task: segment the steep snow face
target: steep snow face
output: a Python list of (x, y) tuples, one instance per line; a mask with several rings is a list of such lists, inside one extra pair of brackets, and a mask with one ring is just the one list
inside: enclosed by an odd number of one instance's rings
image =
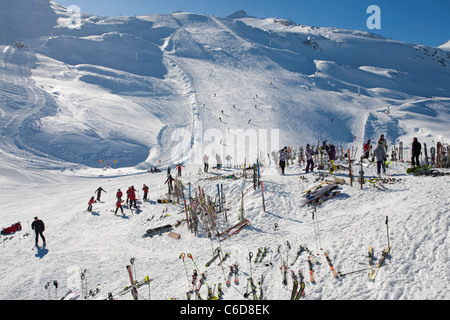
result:
[[(74, 164), (97, 166), (100, 160), (120, 166), (147, 166), (184, 161), (202, 162), (200, 158), (205, 152), (224, 154), (230, 148), (244, 159), (253, 159), (266, 151), (274, 150), (280, 145), (300, 145), (325, 139), (344, 146), (359, 145), (366, 139), (375, 139), (383, 132), (390, 143), (403, 138), (420, 120), (422, 129), (414, 132), (430, 142), (450, 136), (448, 126), (435, 125), (449, 115), (450, 79), (450, 54), (443, 50), (397, 42), (365, 32), (303, 26), (281, 19), (256, 19), (239, 12), (225, 18), (181, 12), (170, 14), (108, 18), (75, 13), (50, 1), (24, 0), (17, 1), (5, 0), (0, 3), (1, 25), (0, 43), (1, 121), (3, 127), (2, 148), (6, 157), (35, 160), (34, 165), (63, 167)], [(248, 151), (250, 144), (254, 143), (248, 136), (263, 136), (272, 134), (276, 137), (274, 143)], [(412, 113), (393, 113), (406, 105), (412, 105)], [(419, 100), (428, 106), (420, 112), (414, 112)], [(15, 40), (23, 43), (26, 47), (14, 47)]]

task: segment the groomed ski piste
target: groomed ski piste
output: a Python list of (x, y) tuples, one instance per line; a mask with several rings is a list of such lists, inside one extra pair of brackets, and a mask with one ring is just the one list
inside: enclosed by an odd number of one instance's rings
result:
[[(407, 161), (413, 136), (430, 148), (449, 141), (450, 59), (447, 46), (436, 48), (398, 42), (366, 32), (304, 26), (278, 18), (252, 18), (241, 12), (226, 18), (179, 12), (171, 14), (110, 18), (81, 14), (81, 28), (67, 28), (72, 12), (52, 1), (5, 0), (0, 3), (0, 31), (9, 27), (10, 33), (0, 33), (0, 177), (1, 229), (20, 221), (23, 230), (1, 238), (0, 300), (59, 300), (69, 291), (81, 291), (80, 272), (85, 272), (84, 284), (87, 290), (101, 289), (92, 300), (108, 299), (110, 291), (117, 300), (133, 300), (131, 292), (116, 294), (131, 284), (127, 266), (131, 264), (136, 281), (151, 280), (138, 288), (139, 299), (164, 300), (186, 300), (194, 270), (207, 275), (199, 291), (202, 299), (207, 299), (208, 286), (216, 292), (220, 283), (224, 300), (254, 300), (248, 278), (253, 277), (257, 296), (265, 300), (290, 300), (292, 293), (291, 271), (302, 271), (306, 287), (300, 300), (447, 300), (448, 296), (449, 176), (417, 176), (405, 174), (411, 164), (392, 160), (386, 176), (391, 181), (378, 188), (367, 180), (362, 189), (357, 181), (362, 143), (371, 138), (374, 149), (380, 134), (385, 134), (390, 149), (402, 140)], [(345, 149), (354, 147), (353, 187), (347, 170), (305, 172), (295, 159), (281, 176), (272, 156), (250, 154), (244, 163), (253, 164), (259, 156), (264, 193), (264, 211), (261, 188), (253, 189), (251, 176), (242, 179), (242, 165), (250, 146), (236, 145), (232, 168), (212, 169), (217, 164), (211, 154), (209, 174), (202, 173), (202, 157), (190, 157), (202, 141), (207, 148), (214, 133), (226, 140), (229, 129), (276, 135), (266, 153), (277, 152), (285, 145), (295, 148), (325, 140)], [(186, 189), (190, 182), (192, 197), (199, 188), (214, 199), (218, 184), (223, 184), (226, 213), (217, 213), (217, 232), (221, 232), (238, 223), (242, 213), (250, 224), (220, 243), (200, 226), (195, 236), (184, 221), (171, 230), (181, 237), (169, 237), (167, 233), (143, 238), (148, 229), (176, 223), (186, 217), (184, 202), (156, 203), (167, 197), (166, 172), (169, 165), (175, 178), (177, 163), (184, 163), (180, 179)], [(334, 177), (346, 180), (338, 186), (339, 194), (315, 207), (303, 205), (302, 192)], [(131, 185), (137, 189), (139, 209), (114, 215), (117, 189), (125, 192)], [(46, 246), (34, 247), (34, 232), (29, 228), (36, 215), (45, 222)], [(369, 246), (374, 248), (374, 270), (390, 240), (390, 251), (374, 280), (369, 280)], [(310, 282), (308, 254), (304, 251), (292, 265), (300, 245), (306, 245), (312, 253), (314, 284)], [(230, 256), (219, 266), (216, 260), (205, 268), (217, 247)], [(86, 211), (89, 200), (100, 186), (106, 191), (90, 212)], [(231, 265), (238, 264), (238, 283), (226, 284)], [(377, 177), (375, 165), (366, 162), (364, 178)], [(324, 254), (326, 252), (340, 277), (334, 278)], [(260, 263), (254, 261), (260, 247), (268, 250)], [(149, 186), (149, 202), (143, 202), (142, 184)], [(282, 263), (287, 265), (287, 284), (283, 284)], [(147, 171), (157, 166), (162, 172)], [(347, 161), (336, 162), (348, 167)], [(224, 178), (234, 174), (238, 179)]]

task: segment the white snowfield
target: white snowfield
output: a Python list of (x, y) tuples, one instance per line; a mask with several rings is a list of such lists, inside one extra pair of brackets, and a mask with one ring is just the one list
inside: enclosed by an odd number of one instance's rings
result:
[[(349, 186), (348, 170), (340, 170), (326, 179), (345, 178), (346, 184), (339, 187), (340, 194), (317, 207), (314, 221), (312, 207), (302, 207), (302, 192), (319, 183), (317, 174), (304, 174), (305, 165), (292, 164), (281, 177), (270, 154), (286, 145), (296, 148), (326, 140), (345, 149), (355, 147), (358, 159), (364, 142), (370, 138), (374, 144), (383, 133), (390, 148), (401, 141), (410, 149), (413, 136), (430, 148), (450, 140), (450, 55), (447, 44), (437, 48), (394, 41), (366, 32), (304, 26), (286, 20), (250, 18), (241, 11), (226, 18), (180, 12), (168, 14), (110, 18), (82, 14), (78, 17), (53, 1), (31, 0), (1, 0), (0, 5), (0, 200), (2, 204), (1, 229), (20, 221), (24, 229), (2, 239), (0, 266), (0, 299), (29, 300), (61, 298), (69, 289), (80, 290), (80, 271), (86, 268), (87, 289), (102, 288), (93, 299), (104, 299), (131, 283), (125, 267), (133, 257), (138, 281), (148, 275), (152, 282), (138, 289), (140, 298), (156, 300), (185, 299), (195, 265), (186, 257), (186, 270), (180, 255), (190, 253), (207, 278), (200, 290), (201, 298), (207, 298), (207, 286), (222, 284), (223, 300), (253, 299), (252, 294), (245, 298), (248, 277), (261, 281), (262, 299), (285, 300), (291, 297), (292, 282), (290, 272), (302, 269), (306, 285), (304, 299), (387, 299), (449, 299), (449, 176), (428, 177), (406, 175), (409, 163), (392, 162), (386, 176), (399, 182), (385, 185), (387, 190), (376, 189), (370, 184)], [(251, 180), (209, 179), (218, 175), (241, 174), (242, 168), (211, 169), (209, 174), (201, 173), (203, 155), (208, 152), (210, 167), (215, 166), (215, 152), (224, 157), (229, 152), (235, 165), (252, 164), (258, 157), (262, 165), (261, 179), (264, 184), (266, 213), (262, 205), (261, 189), (248, 191), (244, 197), (244, 215), (251, 223), (237, 234), (219, 243), (214, 236), (211, 240), (201, 226), (195, 237), (184, 222), (174, 229), (180, 240), (165, 235), (143, 238), (145, 230), (185, 219), (184, 204), (156, 204), (155, 200), (167, 197), (166, 170), (170, 165), (175, 177), (177, 162), (184, 162), (182, 181), (186, 188), (190, 181), (193, 195), (198, 186), (213, 198), (217, 193), (217, 184), (223, 184), (228, 216), (218, 213), (218, 232), (239, 222), (240, 196), (251, 184)], [(114, 215), (116, 191), (134, 185), (138, 192), (139, 212)], [(387, 225), (391, 251), (374, 281), (368, 280), (368, 248), (373, 245), (375, 267), (388, 243)], [(36, 215), (45, 222), (47, 246), (34, 248), (34, 232), (29, 228)], [(292, 267), (297, 249), (305, 243), (321, 264), (313, 265), (316, 284), (309, 282), (308, 254), (303, 252)], [(230, 255), (223, 265), (204, 266), (218, 245)], [(91, 212), (86, 212), (88, 200), (100, 186), (107, 191)], [(239, 284), (225, 285), (231, 264), (239, 264)], [(264, 246), (269, 250), (261, 263), (249, 262), (247, 257)], [(335, 280), (323, 252), (327, 251), (336, 270), (346, 275)], [(288, 285), (283, 285), (280, 267), (284, 259), (288, 265)], [(142, 202), (142, 184), (150, 186), (149, 202)], [(366, 178), (376, 175), (376, 166), (363, 167)], [(160, 167), (161, 173), (149, 173), (148, 168)], [(118, 299), (134, 299), (129, 292)], [(60, 283), (56, 293), (53, 281)]]

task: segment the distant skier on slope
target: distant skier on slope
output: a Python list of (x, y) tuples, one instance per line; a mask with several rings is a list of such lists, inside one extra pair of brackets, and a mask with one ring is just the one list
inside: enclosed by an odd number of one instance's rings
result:
[(92, 207), (93, 203), (96, 203), (94, 196), (92, 196), (88, 202), (88, 206), (87, 210), (88, 212), (92, 212)]
[(95, 192), (97, 195), (97, 201), (101, 201), (101, 194), (102, 190), (104, 192), (107, 192), (103, 189), (101, 188), (103, 187), (99, 187)]
[(177, 172), (179, 178), (180, 177), (182, 176), (182, 169), (183, 165), (179, 164), (178, 163), (177, 168), (178, 174)]
[(279, 150), (279, 162), (282, 173), (280, 174), (284, 175), (285, 173), (286, 160), (287, 162), (289, 158), (289, 155), (287, 147), (282, 148), (284, 149)]

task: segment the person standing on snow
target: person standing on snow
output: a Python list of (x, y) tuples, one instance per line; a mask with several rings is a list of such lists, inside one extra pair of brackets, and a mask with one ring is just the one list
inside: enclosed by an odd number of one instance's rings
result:
[(330, 161), (334, 172), (335, 170), (336, 172), (336, 165), (335, 167), (334, 162), (336, 158), (336, 152), (335, 147), (332, 143), (328, 143), (328, 145), (326, 147), (326, 151), (328, 155)]
[(419, 158), (420, 153), (421, 155), (421, 145), (416, 137), (413, 138), (411, 157), (411, 162), (413, 167), (418, 166), (420, 165)]
[(43, 234), (43, 233), (45, 229), (45, 225), (43, 221), (38, 219), (38, 217), (34, 217), (34, 221), (31, 225), (31, 227), (35, 232), (36, 236), (35, 237), (35, 246), (39, 245), (38, 244), (38, 241), (39, 235), (42, 239), (44, 247), (46, 244), (46, 240)]
[(122, 191), (120, 190), (122, 189), (118, 189), (117, 194), (116, 192), (116, 197), (118, 201), (120, 201), (123, 195)]
[(167, 182), (168, 186), (168, 193), (169, 195), (172, 194), (173, 188), (173, 181), (174, 181), (173, 177), (169, 174), (167, 180), (165, 181), (165, 185)]
[(182, 172), (182, 166), (183, 165), (179, 164), (177, 166), (178, 173), (178, 177), (181, 177), (182, 175), (181, 170)]
[(225, 158), (227, 162), (227, 167), (231, 167), (231, 160), (232, 158), (228, 153)]
[(101, 191), (106, 192), (105, 190), (100, 187), (94, 192), (97, 193), (97, 201), (102, 201), (100, 200), (101, 196), (101, 192), (103, 192)]
[(374, 158), (376, 159), (377, 163), (377, 173), (379, 177), (380, 175), (381, 167), (383, 168), (383, 172), (384, 174), (386, 173), (386, 169), (384, 164), (386, 156), (386, 152), (384, 146), (383, 148), (383, 143), (379, 141), (378, 144), (377, 148), (374, 151)]
[(203, 156), (204, 168), (204, 172), (206, 173), (208, 172), (209, 164), (208, 162), (209, 158), (206, 154)]
[(117, 214), (117, 211), (120, 209), (123, 216), (123, 211), (122, 204), (124, 201), (120, 199), (118, 199), (116, 203), (116, 207), (115, 214)]
[(368, 140), (363, 146), (363, 150), (364, 154), (363, 155), (361, 158), (361, 160), (364, 159), (369, 159), (370, 152), (371, 148), (371, 140)]
[(144, 193), (143, 197), (143, 201), (147, 201), (148, 191), (149, 191), (149, 187), (144, 184), (142, 189)]
[(285, 173), (286, 160), (287, 162), (289, 158), (289, 154), (287, 150), (287, 147), (285, 147), (279, 151), (279, 163), (283, 176)]
[(309, 173), (309, 171), (313, 172), (314, 170), (314, 156), (316, 153), (311, 147), (309, 144), (307, 144), (305, 152), (306, 158), (307, 160), (306, 173)]
[(137, 208), (136, 199), (136, 193), (135, 195), (136, 190), (135, 190), (134, 186), (130, 186), (132, 187), (129, 189), (130, 208), (130, 210), (133, 206), (134, 203), (134, 207)]
[(87, 211), (92, 212), (92, 207), (93, 203), (96, 203), (94, 196), (92, 196), (89, 201), (88, 203), (88, 207)]
[(378, 141), (379, 144), (380, 142), (385, 150), (386, 155), (387, 154), (388, 146), (387, 147), (387, 142), (384, 137), (384, 134), (381, 134), (380, 139)]

